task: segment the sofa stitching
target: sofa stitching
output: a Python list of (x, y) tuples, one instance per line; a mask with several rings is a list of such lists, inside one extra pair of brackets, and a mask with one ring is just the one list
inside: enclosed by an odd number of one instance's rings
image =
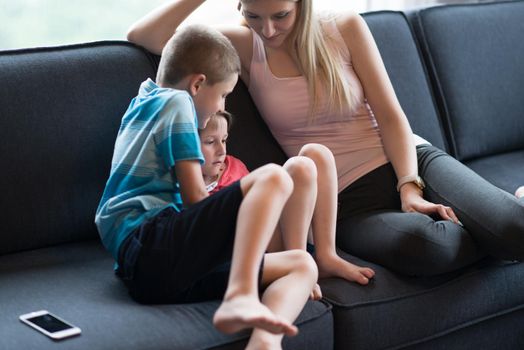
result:
[(477, 318), (473, 320), (461, 323), (455, 326), (439, 332), (433, 334), (433, 335), (415, 340), (410, 341), (387, 349), (394, 350), (404, 348), (409, 346), (418, 345), (434, 339), (437, 339), (441, 337), (449, 334), (486, 321), (493, 319), (524, 309), (524, 304), (517, 305), (518, 306), (481, 317)]
[[(413, 43), (417, 51), (418, 57), (426, 79), (428, 89), (430, 93), (431, 98), (437, 119), (439, 127), (443, 137), (444, 145), (448, 151), (454, 152), (453, 145), (453, 140), (449, 136), (446, 131), (445, 121), (440, 118), (439, 114), (441, 113), (438, 107), (437, 95), (433, 86), (431, 83), (431, 78), (427, 64), (426, 60), (424, 59), (424, 55), (420, 46), (419, 40), (417, 38), (414, 27), (412, 23), (408, 18), (405, 12), (399, 11), (405, 20), (409, 29)], [(418, 16), (418, 13), (415, 15)]]
[(428, 39), (424, 25), (422, 15), (422, 14), (428, 10), (422, 10), (416, 13), (415, 19), (418, 29), (418, 40), (421, 47), (423, 48), (422, 55), (427, 65), (430, 78), (434, 86), (434, 95), (437, 102), (437, 107), (440, 113), (440, 119), (443, 125), (445, 134), (448, 142), (450, 151), (453, 156), (458, 157), (458, 151), (454, 133), (451, 127), (451, 122), (449, 114), (449, 108), (447, 104), (443, 89), (439, 79), (438, 71), (433, 58), (432, 51), (429, 46)]
[[(370, 301), (361, 302), (350, 304), (344, 304), (334, 300), (328, 297), (324, 297), (325, 301), (326, 300), (334, 306), (345, 309), (354, 309), (371, 305), (377, 305), (400, 300), (431, 293), (435, 291), (457, 283), (465, 279), (467, 279), (475, 275), (482, 273), (486, 273), (486, 270), (476, 270), (464, 274), (458, 277), (434, 287), (420, 291), (414, 292), (410, 292), (403, 294), (390, 297), (383, 298)], [(505, 268), (519, 263), (514, 263), (508, 263), (504, 266), (498, 268)]]

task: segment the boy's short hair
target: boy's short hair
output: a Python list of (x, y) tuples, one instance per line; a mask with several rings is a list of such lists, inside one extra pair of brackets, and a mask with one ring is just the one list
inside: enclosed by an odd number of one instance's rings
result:
[(205, 74), (208, 84), (212, 85), (216, 83), (224, 81), (230, 78), (232, 74), (240, 74), (241, 68), (239, 56), (228, 38), (218, 31), (207, 26), (195, 24), (177, 30), (167, 43), (163, 49), (156, 80), (158, 84), (173, 86), (190, 74)]
[[(226, 111), (220, 111), (211, 116), (207, 124), (205, 129), (211, 128), (216, 129), (218, 126), (218, 119), (223, 117), (226, 121), (227, 125), (227, 131), (229, 134), (233, 121), (233, 115), (230, 113)], [(200, 130), (199, 128), (199, 135), (202, 131), (201, 128)]]

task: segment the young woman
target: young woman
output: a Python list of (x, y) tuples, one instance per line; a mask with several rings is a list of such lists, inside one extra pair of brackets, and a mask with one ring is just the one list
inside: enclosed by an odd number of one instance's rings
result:
[[(470, 264), (489, 254), (502, 259), (515, 260), (524, 258), (524, 201), (495, 187), (447, 154), (433, 147), (414, 135), (393, 90), (374, 40), (364, 20), (356, 13), (342, 14), (332, 18), (319, 18), (312, 13), (312, 0), (242, 0), (238, 6), (248, 26), (239, 25), (222, 30), (238, 51), (242, 66), (241, 78), (246, 84), (260, 112), (277, 140), (288, 155), (295, 155), (305, 143), (318, 143), (329, 147), (335, 157), (338, 174), (339, 206), (337, 236), (339, 246), (350, 253), (402, 273), (414, 275), (429, 275), (447, 272)], [(202, 4), (205, 0), (179, 0), (168, 2), (136, 22), (129, 30), (128, 39), (158, 54), (168, 39), (186, 17)], [(313, 226), (326, 222), (317, 216), (313, 221)], [(326, 184), (318, 183), (318, 193)], [(344, 270), (343, 264), (334, 270)]]

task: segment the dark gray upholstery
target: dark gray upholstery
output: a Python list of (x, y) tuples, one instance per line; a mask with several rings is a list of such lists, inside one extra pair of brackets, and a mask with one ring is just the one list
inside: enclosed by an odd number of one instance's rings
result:
[[(113, 275), (113, 260), (100, 243), (92, 220), (109, 172), (113, 146), (121, 117), (142, 80), (155, 76), (159, 58), (126, 42), (100, 42), (73, 46), (0, 52), (0, 156), (2, 160), (0, 256), (0, 349), (243, 349), (249, 333), (245, 332), (228, 337), (213, 329), (211, 320), (218, 301), (183, 305), (140, 305), (131, 300), (121, 282)], [(415, 132), (459, 158), (502, 189), (511, 190), (524, 181), (524, 72), (523, 47), (524, 0), (500, 4), (439, 7), (412, 14), (416, 37), (403, 13), (390, 11), (365, 14), (397, 94)], [(369, 286), (364, 287), (337, 279), (321, 279), (325, 301), (308, 303), (297, 321), (301, 333), (296, 338), (284, 339), (284, 349), (524, 349), (524, 264), (486, 260), (464, 270), (431, 278), (408, 278), (340, 252), (347, 260), (374, 268), (378, 274)], [(284, 163), (285, 156), (260, 117), (243, 83), (239, 83), (227, 101), (227, 108), (236, 115), (228, 149), (253, 168), (269, 162)], [(52, 341), (17, 321), (20, 314), (46, 308), (82, 328), (82, 336), (59, 342)]]
[[(403, 348), (409, 345), (415, 345), (430, 349), (432, 344), (445, 343), (448, 349), (462, 349), (464, 338), (455, 334), (484, 335), (484, 349), (502, 349), (501, 344), (518, 344), (524, 347), (524, 336), (508, 337), (500, 344), (502, 335), (518, 330), (505, 330), (498, 327), (495, 321), (500, 318), (509, 318), (518, 325), (517, 329), (524, 330), (523, 318), (524, 314), (524, 268), (522, 264), (506, 263), (486, 260), (466, 270), (431, 278), (413, 278), (397, 275), (380, 266), (366, 262), (341, 252), (346, 259), (360, 265), (371, 266), (376, 272), (376, 277), (368, 287), (361, 287), (335, 279), (327, 279), (320, 282), (326, 300), (333, 305), (336, 349), (370, 349)], [(467, 345), (467, 349), (479, 348)], [(473, 337), (467, 339), (468, 343)]]
[(524, 150), (508, 152), (465, 161), (465, 164), (489, 181), (499, 187), (513, 194), (519, 186), (524, 184)]
[(491, 4), (474, 5), (474, 12), (471, 5), (463, 5), (429, 8), (416, 13), (414, 22), (417, 34), (432, 72), (432, 79), (436, 90), (444, 123), (447, 127), (453, 154), (485, 178), (501, 188), (513, 193), (524, 180), (524, 102), (524, 41), (519, 39), (524, 31), (524, 1), (513, 1)]
[[(215, 330), (210, 322), (219, 302), (179, 305), (140, 305), (131, 300), (124, 286), (112, 272), (113, 259), (96, 240), (90, 242), (70, 244), (0, 257), (0, 309), (0, 323), (3, 335), (0, 339), (0, 349), (195, 349), (204, 349), (227, 345), (239, 347), (245, 346), (248, 333), (244, 332), (234, 336), (226, 336)], [(288, 341), (289, 348), (302, 349), (304, 343), (314, 344), (317, 349), (332, 347), (332, 334), (324, 329), (331, 329), (332, 319), (329, 305), (319, 302), (310, 302), (298, 320), (301, 335)], [(81, 336), (58, 342), (53, 341), (22, 324), (17, 318), (20, 314), (46, 308), (83, 329)]]
[(452, 144), (458, 160), (467, 160), (519, 150), (524, 148), (524, 72), (524, 40), (520, 40), (524, 31), (524, 2), (520, 1), (475, 5), (463, 5), (428, 8), (417, 13), (416, 20), (417, 34), (421, 41), (428, 63), (432, 68), (435, 87), (438, 89), (443, 118), (447, 119)]
[(0, 158), (4, 164), (0, 189), (3, 197), (2, 218), (3, 228), (0, 243), (0, 254), (42, 247), (55, 244), (97, 237), (93, 216), (108, 176), (115, 136), (119, 127), (120, 119), (137, 90), (137, 83), (149, 76), (154, 76), (156, 71), (145, 53), (124, 43), (112, 42), (44, 49), (33, 49), (3, 52), (0, 56), (1, 103), (0, 108)]
[(387, 11), (364, 14), (364, 17), (370, 29), (377, 44), (396, 94), (414, 132), (442, 150), (447, 150), (446, 142), (439, 119), (430, 85), (424, 65), (422, 61), (410, 27), (403, 13)]
[[(244, 348), (248, 333), (231, 336), (222, 335), (213, 328), (211, 321), (217, 302), (189, 305), (170, 305), (150, 306), (138, 305), (127, 295), (121, 282), (113, 275), (113, 260), (100, 244), (94, 223), (94, 215), (108, 176), (114, 144), (122, 116), (142, 81), (148, 77), (155, 78), (158, 59), (136, 46), (123, 42), (100, 42), (88, 44), (44, 49), (17, 50), (0, 53), (0, 77), (3, 82), (0, 109), (0, 157), (4, 163), (0, 190), (3, 195), (1, 212), (3, 224), (0, 239), (0, 264), (0, 328), (6, 336), (0, 338), (0, 349), (43, 349), (60, 347), (70, 349), (165, 349)], [(331, 306), (321, 302), (308, 302), (299, 320), (300, 336), (284, 341), (290, 349), (304, 349), (304, 344), (311, 344), (316, 348), (331, 348), (333, 343)], [(83, 329), (82, 336), (62, 342), (53, 342), (18, 321), (18, 315), (40, 309), (49, 309)], [(267, 145), (260, 143), (259, 151), (267, 155), (249, 163), (255, 166), (280, 151), (270, 137)], [(240, 96), (239, 104), (244, 104), (245, 90), (233, 93)], [(258, 139), (264, 140), (269, 136), (260, 131)], [(256, 129), (252, 129), (250, 138), (257, 139)], [(245, 101), (246, 110), (254, 109)]]

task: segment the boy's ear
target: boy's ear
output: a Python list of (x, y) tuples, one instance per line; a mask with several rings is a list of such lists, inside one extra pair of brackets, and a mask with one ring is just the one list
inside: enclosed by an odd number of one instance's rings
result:
[(206, 82), (206, 76), (203, 74), (195, 74), (193, 75), (192, 75), (189, 81), (189, 91), (192, 97), (196, 96), (202, 87)]

